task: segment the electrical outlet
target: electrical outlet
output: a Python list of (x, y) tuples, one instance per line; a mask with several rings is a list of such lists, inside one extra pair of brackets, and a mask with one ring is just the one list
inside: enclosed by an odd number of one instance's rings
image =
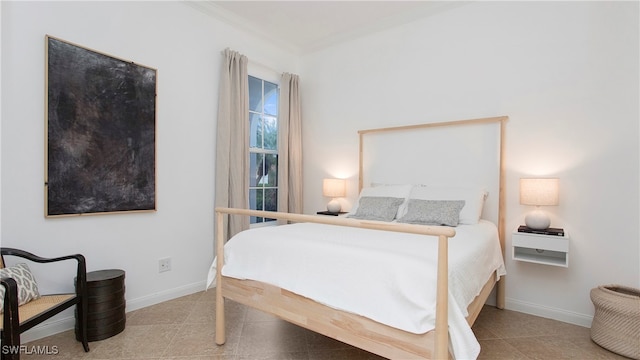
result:
[(159, 259), (158, 263), (159, 267), (159, 273), (169, 271), (171, 270), (171, 258), (162, 258), (164, 259)]

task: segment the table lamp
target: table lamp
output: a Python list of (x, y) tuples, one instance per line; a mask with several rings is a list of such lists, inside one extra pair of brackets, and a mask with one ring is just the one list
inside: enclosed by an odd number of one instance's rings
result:
[(520, 204), (525, 205), (533, 205), (537, 208), (525, 216), (525, 223), (527, 227), (537, 230), (544, 230), (548, 228), (550, 224), (550, 219), (546, 212), (540, 209), (540, 206), (553, 206), (558, 205), (559, 199), (559, 179), (555, 178), (524, 178), (520, 180)]
[(323, 195), (327, 197), (331, 197), (332, 199), (327, 205), (327, 209), (329, 212), (338, 213), (341, 209), (341, 205), (337, 198), (346, 196), (346, 180), (342, 179), (323, 179)]

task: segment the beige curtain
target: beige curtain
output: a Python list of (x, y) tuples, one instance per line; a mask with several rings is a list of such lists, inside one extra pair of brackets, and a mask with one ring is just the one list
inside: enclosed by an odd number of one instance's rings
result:
[(301, 139), (302, 135), (299, 87), (299, 75), (284, 73), (281, 78), (280, 90), (279, 123), (278, 144), (279, 148), (278, 195), (278, 210), (283, 212), (296, 213), (302, 213), (303, 209), (302, 188), (302, 148)]
[[(247, 57), (227, 48), (223, 53), (223, 62), (220, 75), (217, 125), (216, 144), (215, 207), (249, 208), (248, 191), (249, 186), (248, 177), (249, 167), (248, 140), (249, 136), (248, 132), (249, 118)], [(227, 239), (239, 232), (249, 228), (249, 218), (245, 216), (231, 216), (225, 223)]]

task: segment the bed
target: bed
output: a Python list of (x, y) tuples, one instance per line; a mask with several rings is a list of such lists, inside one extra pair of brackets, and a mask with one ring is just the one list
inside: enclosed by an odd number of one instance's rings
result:
[[(224, 299), (230, 299), (277, 316), (295, 324), (382, 356), (395, 359), (430, 358), (475, 358), (480, 349), (470, 328), (495, 286), (496, 307), (504, 308), (504, 197), (503, 144), (505, 116), (360, 131), (359, 199), (348, 217), (332, 217), (224, 208), (216, 208), (216, 256), (209, 278), (216, 284), (216, 344), (225, 343)], [(236, 235), (228, 244), (224, 238), (223, 224), (226, 216), (258, 216), (282, 220), (286, 225), (248, 230)], [(428, 166), (406, 166), (397, 158), (408, 153), (429, 154)], [(402, 148), (398, 144), (419, 144), (418, 150)], [(463, 154), (461, 159), (446, 158), (447, 153)], [(432, 150), (425, 150), (425, 144), (435, 146)], [(434, 206), (438, 214), (433, 218), (427, 214), (433, 214)], [(395, 144), (391, 149), (385, 141)]]

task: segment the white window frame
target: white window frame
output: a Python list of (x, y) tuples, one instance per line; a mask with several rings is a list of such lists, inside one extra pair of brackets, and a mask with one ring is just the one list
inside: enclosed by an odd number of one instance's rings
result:
[[(265, 67), (256, 64), (248, 63), (248, 75), (259, 79), (265, 81), (275, 84), (279, 94), (280, 88), (280, 78), (278, 73)], [(249, 147), (249, 156), (256, 153), (267, 154), (273, 154), (278, 155), (278, 149), (274, 150), (269, 150), (261, 148), (255, 148)], [(267, 222), (253, 223), (249, 224), (251, 228), (267, 226), (273, 226), (277, 224), (276, 220)], [(255, 186), (249, 186), (248, 191), (255, 189), (264, 189), (263, 187)], [(279, 123), (279, 110), (275, 120)], [(281, 191), (279, 185), (275, 187), (278, 192)], [(278, 107), (279, 105), (280, 98), (278, 94)], [(251, 176), (248, 173), (247, 176)], [(250, 112), (250, 114), (255, 112)]]

